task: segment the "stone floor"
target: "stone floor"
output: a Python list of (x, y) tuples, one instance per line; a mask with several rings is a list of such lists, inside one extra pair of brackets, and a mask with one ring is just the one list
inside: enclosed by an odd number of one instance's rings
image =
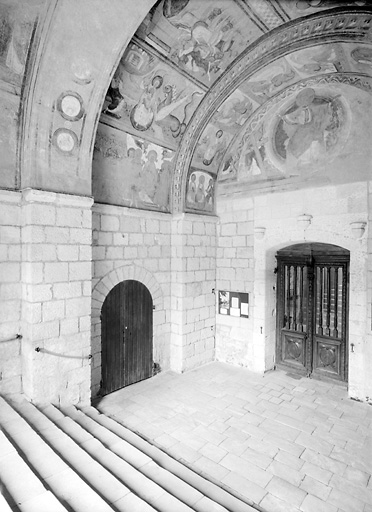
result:
[(214, 363), (181, 375), (170, 372), (161, 373), (153, 378), (122, 389), (103, 398), (97, 406), (101, 411), (114, 416), (122, 422), (197, 471), (258, 505), (260, 509), (271, 512), (372, 512), (372, 406), (348, 399), (346, 389), (338, 385), (294, 376), (281, 371), (270, 372), (262, 376), (222, 363)]

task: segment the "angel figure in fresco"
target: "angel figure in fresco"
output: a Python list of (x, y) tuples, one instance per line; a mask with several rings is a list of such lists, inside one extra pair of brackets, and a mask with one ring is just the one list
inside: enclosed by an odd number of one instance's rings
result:
[(205, 21), (199, 20), (190, 25), (182, 24), (175, 24), (175, 26), (184, 32), (181, 36), (179, 42), (172, 56), (177, 59), (179, 63), (184, 65), (190, 72), (207, 75), (209, 80), (211, 79), (211, 73), (216, 72), (223, 66), (223, 62), (231, 52), (234, 41), (233, 23), (228, 17), (224, 17), (221, 8), (214, 8), (207, 17)]
[(152, 125), (157, 108), (159, 93), (158, 91), (163, 83), (163, 77), (159, 75), (155, 75), (149, 82), (143, 79), (142, 86), (143, 91), (137, 104), (133, 108), (130, 115), (130, 119), (133, 127), (140, 131), (145, 131)]
[(251, 101), (247, 98), (241, 99), (237, 98), (233, 98), (233, 99), (224, 103), (219, 109), (215, 117), (213, 122), (221, 128), (233, 132), (240, 128), (244, 123), (251, 113), (253, 109), (253, 105)]
[[(138, 102), (133, 108), (130, 115), (131, 124), (136, 129), (140, 131), (145, 131), (151, 128), (157, 137), (161, 138), (163, 133), (163, 127), (169, 127), (173, 137), (177, 137), (186, 127), (184, 123), (188, 106), (194, 101), (196, 95), (202, 94), (197, 91), (190, 95), (183, 94), (183, 91), (179, 92), (174, 84), (164, 84), (164, 77), (159, 73), (149, 79), (148, 77), (143, 79), (141, 87), (143, 91)], [(184, 105), (184, 119), (180, 120), (174, 115), (174, 111)]]

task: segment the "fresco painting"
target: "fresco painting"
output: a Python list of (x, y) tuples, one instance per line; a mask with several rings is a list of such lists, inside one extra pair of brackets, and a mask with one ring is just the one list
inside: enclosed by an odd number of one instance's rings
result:
[(268, 157), (268, 139), (264, 134), (264, 124), (260, 123), (254, 132), (245, 133), (239, 138), (238, 142), (228, 154), (220, 171), (218, 176), (219, 180), (224, 181), (234, 179), (241, 181), (247, 181), (277, 178), (283, 175), (281, 171), (273, 165), (271, 161)]
[(198, 0), (163, 0), (152, 14), (152, 19), (145, 20), (136, 35), (145, 40), (187, 73), (210, 87), (218, 77), (225, 71), (228, 66), (245, 48), (249, 42), (263, 34), (255, 24), (244, 15), (242, 9), (234, 2), (228, 2), (220, 0), (202, 2)]
[(31, 1), (26, 5), (13, 1), (2, 1), (0, 4), (0, 78), (15, 85), (21, 85), (30, 41), (33, 29), (38, 13), (40, 2)]
[(299, 79), (299, 76), (286, 58), (281, 58), (274, 63), (276, 64), (269, 65), (264, 71), (260, 71), (255, 74), (248, 80), (240, 86), (240, 89), (252, 99), (256, 101), (257, 103), (262, 104), (279, 91), (282, 88)]
[(253, 101), (245, 94), (241, 90), (237, 89), (225, 100), (212, 117), (211, 123), (219, 129), (223, 130), (225, 133), (236, 134), (241, 128), (252, 113), (256, 109), (258, 105), (255, 101)]
[(216, 174), (223, 155), (232, 137), (228, 132), (222, 129), (216, 124), (209, 123), (200, 138), (194, 153), (192, 161), (192, 165), (209, 171)]
[(298, 87), (293, 93), (267, 112), (254, 127), (248, 127), (236, 140), (228, 150), (218, 174), (218, 179), (223, 182), (273, 180), (295, 177), (310, 179), (316, 175), (326, 174), (327, 168), (334, 159), (339, 157), (349, 137), (351, 126), (351, 111), (342, 93), (335, 87), (322, 88)]
[(301, 78), (312, 76), (315, 74), (330, 73), (341, 71), (342, 67), (341, 63), (343, 55), (341, 45), (333, 43), (335, 44), (320, 45), (305, 49), (299, 50), (288, 55), (287, 59), (290, 64), (296, 71)]
[(198, 169), (191, 167), (187, 180), (186, 195), (186, 209), (195, 211), (212, 213), (214, 212), (216, 176)]
[(344, 53), (347, 57), (349, 68), (351, 71), (359, 73), (370, 74), (372, 67), (372, 50), (370, 45), (361, 44), (355, 43), (354, 45), (348, 44), (350, 45), (342, 44), (342, 46)]
[(354, 6), (363, 6), (367, 4), (368, 0), (310, 0), (286, 0), (281, 2), (287, 11), (291, 13), (292, 16), (302, 16), (306, 15), (326, 9), (337, 7)]
[[(224, 157), (224, 167), (220, 172), (220, 179), (230, 179), (232, 175), (238, 173), (240, 177), (244, 175), (246, 179), (276, 175), (280, 168), (274, 167), (262, 154), (266, 145), (261, 145), (262, 150), (248, 151), (247, 147), (252, 146), (253, 142), (245, 141), (243, 145), (246, 149), (242, 152), (247, 155), (252, 154), (251, 171), (247, 173), (247, 168), (241, 161), (238, 166), (232, 162), (237, 156), (225, 157), (225, 152), (234, 137), (259, 107), (282, 91), (303, 78), (320, 74), (337, 72), (337, 68), (335, 63), (339, 63), (342, 50), (336, 45), (319, 45), (314, 48), (296, 51), (278, 60), (263, 71), (259, 71), (240, 85), (238, 90), (225, 101), (214, 115), (201, 136), (195, 149), (192, 161), (193, 166), (214, 172), (218, 170)], [(288, 123), (282, 125), (289, 131)], [(255, 161), (258, 168), (253, 167)], [(242, 172), (237, 172), (239, 167)]]
[(195, 167), (207, 170), (216, 174), (225, 151), (232, 139), (241, 129), (244, 124), (258, 104), (250, 99), (241, 90), (235, 90), (216, 111), (206, 128), (199, 139), (198, 144), (193, 156), (192, 165)]
[(349, 0), (344, 1), (330, 0), (296, 0), (296, 8), (300, 10), (308, 10), (312, 8), (320, 9), (324, 9), (338, 7), (343, 7), (346, 5), (353, 6), (363, 6), (367, 4), (367, 0), (354, 0), (347, 1)]
[(286, 109), (278, 114), (280, 119), (274, 129), (272, 144), (275, 152), (285, 163), (287, 169), (298, 169), (305, 166), (316, 164), (326, 156), (329, 158), (339, 144), (346, 124), (346, 111), (338, 95), (332, 97), (317, 93), (313, 88), (308, 87), (298, 92), (292, 104)]
[(169, 195), (174, 152), (168, 149), (104, 125), (100, 124), (98, 131), (94, 150), (93, 169), (95, 187), (94, 196), (97, 201), (111, 203), (131, 207), (169, 212)]
[(177, 141), (184, 132), (193, 113), (203, 96), (203, 92), (170, 67), (136, 44), (132, 43), (124, 55), (119, 65), (108, 90), (102, 113), (119, 121), (116, 125), (126, 131), (142, 133), (149, 139), (175, 147)]

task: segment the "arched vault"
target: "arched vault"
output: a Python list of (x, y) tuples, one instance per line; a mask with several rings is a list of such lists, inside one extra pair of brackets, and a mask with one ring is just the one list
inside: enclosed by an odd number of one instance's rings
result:
[[(22, 95), (18, 188), (30, 187), (93, 196), (96, 201), (174, 213), (186, 211), (214, 215), (216, 194), (235, 192), (260, 184), (295, 177), (336, 158), (349, 135), (355, 88), (364, 93), (362, 100), (366, 108), (370, 101), (372, 60), (371, 29), (372, 10), (366, 1), (333, 2), (285, 1), (250, 2), (243, 0), (220, 0), (213, 2), (163, 0), (159, 1), (111, 0), (38, 2), (39, 14), (35, 21), (24, 77), (20, 84)], [(106, 180), (105, 165), (111, 180), (111, 196), (106, 198), (100, 180)], [(119, 182), (118, 166), (126, 170), (126, 179)], [(197, 181), (204, 200), (197, 201)], [(77, 30), (76, 19), (80, 19), (82, 30)]]

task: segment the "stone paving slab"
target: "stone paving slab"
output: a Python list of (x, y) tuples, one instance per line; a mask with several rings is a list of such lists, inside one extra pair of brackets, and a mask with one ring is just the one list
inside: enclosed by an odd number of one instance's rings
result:
[(337, 384), (292, 376), (282, 371), (269, 372), (263, 376), (222, 363), (213, 363), (184, 374), (166, 372), (108, 395), (101, 400), (98, 406), (101, 411), (113, 416), (201, 474), (208, 475), (213, 480), (254, 502), (267, 512), (372, 512), (372, 406), (348, 398), (346, 388)]

